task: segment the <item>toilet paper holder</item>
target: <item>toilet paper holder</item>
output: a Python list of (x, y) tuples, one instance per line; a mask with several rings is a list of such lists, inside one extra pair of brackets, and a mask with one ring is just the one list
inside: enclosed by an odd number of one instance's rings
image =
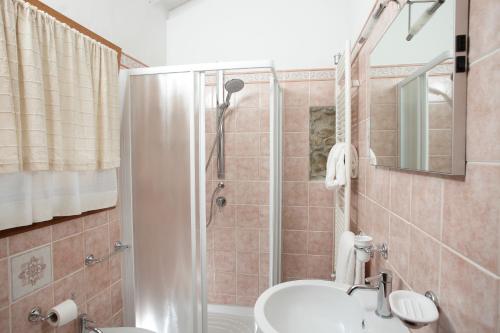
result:
[(28, 317), (28, 321), (31, 322), (42, 322), (47, 320), (56, 314), (52, 313), (50, 315), (44, 316), (42, 313), (42, 309), (38, 306), (36, 306), (30, 310)]
[[(34, 306), (30, 311), (28, 315), (28, 321), (34, 323), (39, 322), (43, 322), (47, 320), (57, 315), (55, 313), (51, 313), (47, 315), (43, 315), (41, 307), (37, 306)], [(75, 301), (75, 293), (71, 293), (71, 300)]]

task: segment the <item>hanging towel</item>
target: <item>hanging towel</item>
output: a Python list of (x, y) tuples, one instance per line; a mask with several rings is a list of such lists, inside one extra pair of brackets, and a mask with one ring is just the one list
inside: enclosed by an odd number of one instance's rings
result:
[(349, 285), (353, 285), (354, 283), (356, 262), (354, 246), (354, 242), (355, 234), (349, 231), (345, 231), (341, 236), (336, 260), (336, 278), (335, 282), (341, 283)]
[[(331, 189), (335, 189), (346, 184), (346, 176), (345, 155), (346, 143), (336, 143), (330, 151), (327, 162), (327, 168), (326, 173), (325, 184), (326, 188)], [(352, 144), (351, 147), (351, 178), (357, 178), (358, 170), (358, 157), (356, 149)]]

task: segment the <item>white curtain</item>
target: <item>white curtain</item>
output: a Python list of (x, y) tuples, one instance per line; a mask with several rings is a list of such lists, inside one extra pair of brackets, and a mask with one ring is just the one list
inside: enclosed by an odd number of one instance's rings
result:
[(115, 168), (119, 166), (120, 156), (120, 123), (121, 119), (118, 103), (118, 60), (116, 51), (95, 41), (21, 0), (0, 0), (0, 173), (30, 171), (82, 171)]
[(76, 215), (86, 211), (115, 206), (117, 201), (117, 170), (120, 160), (120, 127), (121, 117), (118, 105), (118, 61), (116, 52), (64, 24), (22, 0), (0, 0), (0, 230), (27, 225), (37, 222), (49, 220), (56, 216)]
[(55, 172), (47, 171), (0, 174), (0, 230), (23, 226), (38, 222), (50, 220), (55, 216), (64, 216), (77, 215), (83, 212), (116, 205), (117, 197), (117, 169), (98, 171), (64, 172)]

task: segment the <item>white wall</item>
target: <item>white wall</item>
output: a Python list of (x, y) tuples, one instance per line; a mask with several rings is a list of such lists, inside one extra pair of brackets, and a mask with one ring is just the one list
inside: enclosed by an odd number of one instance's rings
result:
[(349, 21), (351, 44), (353, 45), (356, 41), (360, 35), (362, 29), (370, 14), (372, 9), (375, 4), (376, 0), (345, 0), (348, 4), (349, 8)]
[(350, 37), (351, 31), (349, 27), (349, 0), (218, 0), (193, 0), (170, 12), (167, 21), (167, 64), (172, 65), (207, 62), (267, 59), (273, 59), (278, 69), (293, 68), (333, 67), (333, 55), (343, 48), (346, 39)]
[(161, 4), (150, 6), (146, 0), (43, 0), (44, 3), (119, 46), (128, 54), (149, 65), (165, 65), (166, 46), (165, 11)]

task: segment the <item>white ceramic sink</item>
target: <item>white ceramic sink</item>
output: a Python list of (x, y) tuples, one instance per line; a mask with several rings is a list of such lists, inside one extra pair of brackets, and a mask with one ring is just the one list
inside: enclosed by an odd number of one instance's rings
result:
[(347, 286), (328, 281), (312, 280), (300, 280), (280, 284), (265, 291), (257, 300), (254, 311), (256, 323), (260, 333), (302, 333), (306, 332), (319, 333), (409, 333), (407, 329), (398, 318), (383, 319), (375, 315), (376, 303), (376, 291), (364, 290), (355, 291), (351, 297), (346, 294)]
[(145, 329), (130, 327), (114, 327), (112, 328), (102, 328), (100, 329), (104, 332), (102, 333), (155, 333), (151, 331)]

